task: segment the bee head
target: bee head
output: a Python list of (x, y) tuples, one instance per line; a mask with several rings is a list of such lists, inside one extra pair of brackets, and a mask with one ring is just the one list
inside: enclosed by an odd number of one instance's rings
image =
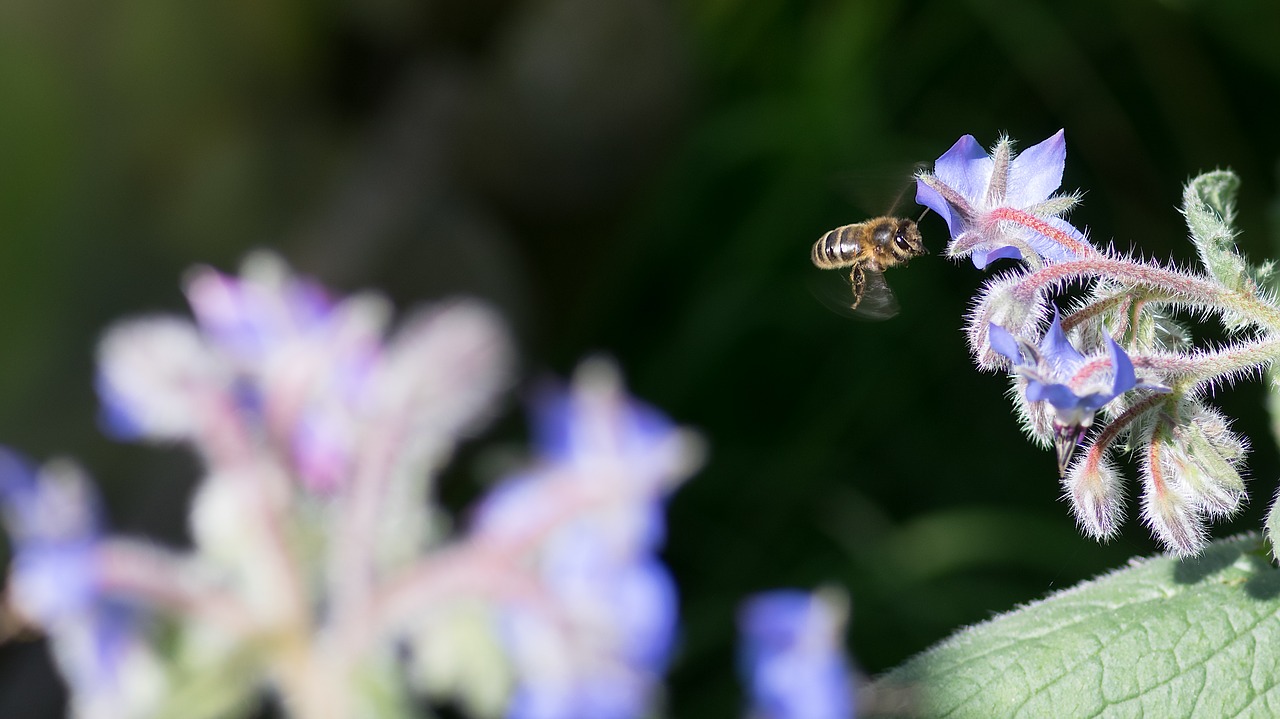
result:
[(922, 237), (915, 221), (904, 219), (897, 223), (889, 243), (891, 250), (899, 260), (904, 260), (927, 253), (927, 249), (924, 247)]

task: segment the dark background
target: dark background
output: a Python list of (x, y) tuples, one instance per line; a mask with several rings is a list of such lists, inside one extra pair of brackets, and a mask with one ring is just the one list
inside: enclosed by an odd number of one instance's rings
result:
[[(230, 0), (206, 2), (8, 0), (0, 12), (0, 438), (40, 458), (65, 452), (83, 460), (105, 488), (116, 527), (182, 542), (185, 497), (198, 471), (182, 451), (113, 445), (98, 433), (91, 383), (95, 339), (115, 317), (183, 308), (178, 277), (197, 261), (232, 271), (249, 248), (275, 246), (298, 267), (342, 291), (379, 286), (403, 307), (460, 292), (483, 296), (505, 311), (522, 345), (525, 378), (567, 373), (586, 354), (605, 350), (622, 363), (633, 391), (706, 435), (710, 464), (671, 503), (668, 559), (683, 588), (685, 632), (671, 681), (673, 717), (733, 716), (740, 702), (732, 673), (733, 609), (743, 595), (766, 587), (839, 585), (854, 599), (850, 644), (867, 673), (881, 672), (957, 629), (1154, 550), (1148, 532), (1134, 519), (1105, 547), (1079, 536), (1060, 492), (1052, 455), (1025, 442), (1004, 396), (1006, 381), (972, 369), (959, 327), (982, 273), (938, 258), (947, 230), (935, 216), (922, 223), (931, 254), (889, 274), (903, 311), (887, 323), (859, 323), (815, 300), (808, 246), (827, 229), (886, 212), (917, 161), (934, 159), (966, 132), (988, 146), (1005, 130), (1027, 147), (1065, 126), (1069, 152), (1064, 187), (1088, 190), (1073, 220), (1099, 241), (1186, 263), (1193, 255), (1176, 209), (1184, 180), (1199, 171), (1228, 166), (1241, 174), (1240, 245), (1255, 259), (1274, 254), (1278, 134), (1272, 104), (1280, 93), (1280, 10), (1271, 2), (1075, 2), (780, 0), (437, 0)], [(1259, 383), (1246, 383), (1217, 400), (1254, 440), (1250, 507), (1214, 536), (1259, 527), (1279, 473)], [(29, 644), (0, 648), (0, 709), (45, 698)], [(458, 501), (476, 492), (485, 453), (472, 447), (452, 471), (446, 492)], [(488, 440), (506, 446), (524, 433), (517, 399)]]

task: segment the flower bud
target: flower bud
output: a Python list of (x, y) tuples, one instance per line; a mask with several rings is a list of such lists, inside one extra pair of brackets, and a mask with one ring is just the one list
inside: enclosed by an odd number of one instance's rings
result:
[[(1224, 517), (1235, 514), (1245, 496), (1244, 481), (1236, 467), (1243, 453), (1236, 453), (1234, 459), (1228, 460), (1213, 446), (1201, 422), (1194, 420), (1173, 429), (1171, 440), (1165, 450), (1160, 453), (1165, 472), (1185, 484), (1202, 511), (1210, 517)], [(1235, 436), (1227, 430), (1226, 435)]]
[(989, 328), (991, 324), (1006, 328), (1014, 337), (1023, 338), (1039, 335), (1038, 327), (1047, 316), (1046, 307), (1039, 292), (1028, 298), (1022, 298), (1015, 290), (1022, 276), (1017, 274), (1006, 274), (989, 280), (979, 293), (973, 307), (967, 316), (966, 334), (971, 352), (979, 369), (989, 371), (999, 371), (1008, 366), (1008, 361), (993, 350), (990, 345)]
[(1230, 421), (1218, 411), (1203, 405), (1196, 405), (1190, 423), (1196, 430), (1196, 440), (1202, 440), (1225, 461), (1231, 464), (1233, 469), (1241, 463), (1249, 450), (1249, 444), (1247, 438), (1230, 430)]
[(1172, 443), (1157, 436), (1144, 453), (1142, 472), (1144, 482), (1143, 519), (1166, 549), (1176, 556), (1186, 557), (1198, 554), (1208, 542), (1203, 509), (1204, 502), (1188, 484), (1186, 472), (1179, 472), (1185, 465), (1182, 458), (1163, 456), (1173, 451)]
[(1120, 491), (1121, 479), (1105, 448), (1094, 444), (1085, 451), (1082, 457), (1071, 465), (1062, 481), (1065, 496), (1071, 501), (1073, 512), (1082, 531), (1097, 541), (1106, 541), (1113, 537), (1123, 519), (1123, 499)]

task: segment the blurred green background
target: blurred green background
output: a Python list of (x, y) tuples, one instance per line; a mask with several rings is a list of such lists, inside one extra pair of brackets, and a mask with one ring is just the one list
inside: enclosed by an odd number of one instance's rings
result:
[[(91, 383), (95, 339), (115, 317), (181, 309), (180, 272), (200, 261), (232, 271), (248, 249), (268, 245), (336, 289), (384, 288), (402, 307), (461, 292), (485, 297), (504, 310), (521, 342), (525, 377), (568, 372), (583, 355), (602, 350), (620, 359), (635, 393), (706, 434), (711, 462), (671, 503), (668, 558), (683, 588), (684, 632), (671, 684), (672, 717), (733, 716), (741, 704), (733, 675), (733, 609), (744, 594), (769, 587), (836, 584), (853, 596), (851, 646), (868, 674), (884, 670), (956, 629), (1154, 550), (1149, 534), (1132, 518), (1117, 541), (1103, 547), (1079, 536), (1060, 492), (1052, 455), (1024, 441), (1004, 397), (1005, 379), (974, 372), (959, 327), (982, 273), (938, 258), (947, 230), (935, 216), (922, 223), (931, 254), (889, 274), (903, 311), (887, 323), (856, 322), (816, 300), (808, 246), (827, 229), (886, 212), (916, 162), (933, 160), (966, 132), (988, 145), (1005, 130), (1027, 147), (1065, 126), (1069, 153), (1064, 186), (1089, 192), (1073, 219), (1097, 240), (1186, 263), (1193, 256), (1176, 208), (1182, 183), (1197, 171), (1229, 166), (1243, 176), (1240, 244), (1253, 258), (1275, 256), (1279, 135), (1271, 103), (1280, 93), (1280, 6), (1264, 0), (1076, 2), (781, 0), (385, 0), (166, 2), (156, 0), (0, 1), (0, 438), (38, 457), (67, 453), (82, 459), (105, 488), (116, 526), (180, 542), (196, 466), (181, 450), (112, 445), (98, 433)], [(1258, 383), (1244, 383), (1218, 400), (1254, 440), (1250, 508), (1215, 536), (1258, 527), (1280, 475)], [(60, 701), (34, 644), (0, 647), (0, 714)], [(484, 451), (466, 451), (448, 490), (464, 497), (484, 473)], [(519, 401), (488, 439), (503, 444), (519, 440)]]

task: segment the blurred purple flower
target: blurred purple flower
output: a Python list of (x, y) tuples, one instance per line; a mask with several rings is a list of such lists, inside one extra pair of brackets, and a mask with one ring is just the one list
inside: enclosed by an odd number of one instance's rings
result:
[(68, 463), (52, 463), (38, 471), (10, 450), (0, 449), (0, 502), (13, 553), (9, 578), (9, 595), (15, 609), (51, 636), (55, 653), (67, 679), (78, 694), (100, 696), (117, 690), (119, 664), (136, 639), (136, 611), (126, 604), (103, 593), (99, 577), (98, 550), (103, 536), (98, 498), (81, 471)]
[(381, 301), (362, 296), (334, 303), (318, 285), (293, 275), (280, 259), (264, 254), (249, 258), (241, 277), (229, 276), (203, 266), (189, 273), (185, 289), (197, 324), (170, 317), (141, 320), (115, 328), (102, 342), (97, 383), (107, 430), (120, 438), (188, 439), (208, 451), (228, 441), (227, 428), (238, 427), (246, 434), (261, 433), (288, 450), (303, 481), (314, 491), (329, 492), (344, 478), (354, 446), (351, 416), (379, 356), (386, 312)]
[(535, 412), (542, 462), (532, 470), (499, 486), (482, 502), (474, 518), (474, 539), (518, 543), (531, 554), (539, 589), (535, 599), (506, 603), (503, 634), (519, 680), (507, 716), (523, 719), (623, 719), (647, 715), (666, 666), (676, 627), (677, 600), (673, 580), (655, 555), (663, 539), (662, 503), (675, 483), (687, 476), (694, 462), (688, 436), (654, 410), (625, 396), (613, 368), (597, 361), (581, 368), (571, 391), (544, 394)]
[[(509, 607), (502, 633), (517, 669), (518, 683), (506, 713), (512, 719), (626, 719), (648, 715), (656, 690), (665, 671), (676, 626), (677, 602), (675, 587), (666, 569), (653, 557), (614, 558), (594, 544), (592, 532), (584, 532), (548, 554), (542, 578), (546, 593), (542, 601), (551, 603), (558, 618), (533, 613), (528, 606)], [(569, 636), (554, 636), (567, 630)]]
[(742, 637), (740, 664), (749, 693), (752, 717), (763, 719), (852, 719), (855, 712), (855, 692), (850, 666), (842, 648), (845, 616), (839, 602), (827, 597), (796, 590), (778, 590), (757, 595), (744, 603), (739, 615), (739, 626)]
[(989, 328), (990, 345), (994, 351), (1012, 361), (1012, 371), (1028, 380), (1024, 395), (1028, 402), (1046, 401), (1055, 408), (1054, 429), (1054, 442), (1058, 457), (1060, 474), (1064, 474), (1074, 451), (1087, 432), (1097, 411), (1117, 397), (1133, 389), (1169, 390), (1161, 385), (1138, 381), (1131, 361), (1123, 349), (1108, 335), (1109, 363), (1107, 371), (1092, 373), (1086, 377), (1076, 376), (1090, 360), (1070, 343), (1062, 328), (1059, 313), (1055, 307), (1053, 321), (1037, 347), (1017, 338), (1002, 326), (991, 324)]
[[(97, 383), (106, 427), (116, 437), (190, 441), (213, 464), (242, 463), (254, 453), (284, 457), (296, 477), (311, 491), (329, 495), (344, 488), (365, 460), (376, 464), (379, 475), (420, 472), (433, 453), (447, 451), (459, 432), (478, 418), (506, 377), (507, 349), (499, 321), (489, 312), (471, 303), (456, 303), (418, 315), (389, 340), (383, 338), (391, 309), (381, 296), (366, 294), (333, 300), (314, 282), (295, 276), (275, 255), (250, 256), (238, 277), (202, 266), (187, 276), (186, 291), (196, 322), (166, 316), (136, 320), (115, 326), (101, 342)], [(365, 442), (369, 435), (379, 435), (381, 443)]]
[(1000, 258), (1028, 259), (1027, 252), (1051, 261), (1071, 260), (1092, 249), (1081, 232), (1059, 217), (1078, 201), (1074, 196), (1052, 196), (1061, 183), (1065, 159), (1065, 133), (1061, 131), (1015, 156), (1010, 138), (1002, 137), (990, 154), (970, 135), (965, 135), (937, 160), (932, 173), (922, 173), (917, 179), (917, 202), (938, 213), (947, 223), (952, 239), (947, 252), (954, 257), (969, 255), (979, 269)]

